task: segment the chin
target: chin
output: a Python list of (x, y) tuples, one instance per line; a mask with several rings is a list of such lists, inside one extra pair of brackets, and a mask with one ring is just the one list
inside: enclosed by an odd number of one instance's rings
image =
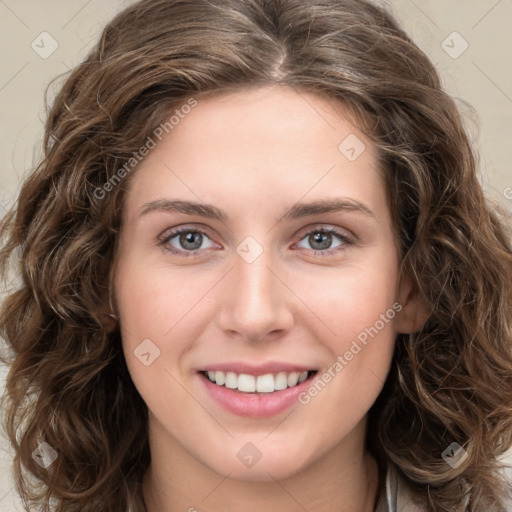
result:
[[(249, 445), (250, 441), (243, 441), (240, 443), (236, 443), (237, 447), (233, 450), (235, 457), (226, 457), (226, 452), (220, 453), (218, 459), (208, 461), (204, 459), (204, 463), (214, 471), (225, 476), (229, 474), (229, 478), (234, 480), (256, 482), (269, 482), (277, 480), (283, 480), (292, 477), (305, 469), (312, 462), (311, 458), (307, 456), (303, 447), (299, 447), (301, 443), (294, 443), (295, 446), (288, 448), (282, 443), (280, 443), (280, 451), (271, 446), (262, 447), (260, 451), (261, 457), (251, 465), (250, 459), (247, 463), (242, 462), (245, 453), (256, 455), (255, 449)], [(246, 447), (244, 453), (238, 446)], [(254, 445), (259, 444), (255, 441)], [(237, 456), (240, 452), (240, 458)]]

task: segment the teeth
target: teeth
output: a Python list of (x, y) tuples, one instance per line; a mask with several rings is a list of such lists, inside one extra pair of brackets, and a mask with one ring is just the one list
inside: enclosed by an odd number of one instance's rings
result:
[(246, 374), (240, 374), (238, 377), (238, 385), (237, 387), (239, 391), (248, 392), (255, 392), (256, 388), (256, 380), (254, 376)]
[(276, 375), (274, 385), (275, 390), (279, 390), (286, 389), (288, 386), (288, 378), (286, 373), (285, 372), (281, 372)]
[(233, 372), (227, 372), (225, 378), (225, 386), (228, 388), (233, 389), (237, 388), (238, 384), (238, 379), (237, 375)]
[(273, 374), (264, 374), (266, 375), (261, 375), (257, 377), (256, 386), (256, 391), (259, 392), (267, 393), (275, 391), (275, 382)]
[(219, 385), (223, 385), (230, 389), (236, 389), (242, 392), (252, 393), (256, 392), (261, 393), (269, 393), (295, 386), (303, 382), (307, 379), (309, 372), (305, 371), (301, 372), (280, 372), (274, 375), (270, 373), (265, 375), (255, 376), (248, 374), (237, 374), (233, 372), (213, 371), (204, 372), (210, 381)]
[(302, 383), (307, 378), (308, 372), (304, 371), (305, 372), (301, 372), (298, 379), (298, 383)]
[(292, 387), (296, 385), (297, 384), (299, 375), (300, 375), (299, 372), (293, 372), (289, 374), (287, 378), (287, 383), (288, 387)]
[(225, 383), (225, 373), (221, 371), (215, 371), (215, 381), (220, 385), (224, 385)]

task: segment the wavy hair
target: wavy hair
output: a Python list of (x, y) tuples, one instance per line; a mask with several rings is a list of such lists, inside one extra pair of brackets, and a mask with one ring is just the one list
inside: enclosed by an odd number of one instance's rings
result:
[[(429, 511), (503, 512), (510, 495), (499, 458), (512, 444), (512, 248), (509, 217), (486, 199), (478, 179), (478, 160), (456, 103), (442, 88), (438, 74), (427, 56), (411, 41), (387, 10), (364, 0), (144, 0), (127, 7), (107, 25), (94, 49), (67, 77), (48, 111), (42, 160), (24, 181), (16, 203), (1, 222), (0, 266), (6, 283), (12, 270), (20, 281), (7, 292), (0, 311), (0, 326), (7, 350), (3, 359), (10, 367), (3, 399), (5, 429), (15, 451), (13, 470), (17, 488), (27, 510), (36, 503), (42, 511), (71, 512), (145, 510), (140, 484), (150, 462), (147, 407), (132, 382), (124, 360), (119, 329), (106, 332), (103, 314), (115, 311), (112, 280), (124, 193), (134, 170), (117, 183), (112, 181), (169, 113), (188, 99), (276, 83), (291, 86), (299, 93), (315, 93), (354, 113), (360, 128), (374, 141), (385, 176), (387, 195), (397, 237), (402, 275), (411, 278), (431, 314), (425, 327), (412, 335), (398, 335), (392, 365), (383, 390), (369, 412), (367, 444), (382, 469), (391, 463), (411, 487), (426, 498)], [(467, 451), (467, 458), (456, 468), (443, 461), (442, 452), (455, 441)], [(45, 470), (31, 454), (44, 441), (59, 455)]]

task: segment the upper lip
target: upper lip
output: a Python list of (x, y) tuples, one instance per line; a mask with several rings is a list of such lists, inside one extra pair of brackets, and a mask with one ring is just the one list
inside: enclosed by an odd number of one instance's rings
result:
[(284, 362), (272, 361), (260, 364), (249, 363), (245, 361), (234, 361), (232, 362), (228, 362), (206, 365), (198, 369), (199, 372), (210, 371), (214, 371), (233, 372), (239, 374), (247, 374), (257, 376), (272, 373), (287, 372), (285, 373), (311, 371), (316, 369), (308, 366)]

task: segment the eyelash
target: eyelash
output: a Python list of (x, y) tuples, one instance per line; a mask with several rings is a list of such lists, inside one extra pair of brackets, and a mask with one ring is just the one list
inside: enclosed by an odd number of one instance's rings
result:
[[(345, 250), (346, 246), (353, 245), (354, 241), (347, 235), (334, 228), (315, 228), (304, 233), (300, 241), (312, 234), (319, 233), (328, 233), (337, 236), (343, 244), (333, 249), (321, 250), (312, 250), (313, 254), (322, 257), (329, 256), (337, 252)], [(191, 251), (180, 251), (167, 244), (178, 235), (185, 232), (189, 232), (198, 233), (203, 235), (210, 239), (204, 231), (197, 228), (183, 227), (181, 228), (177, 228), (171, 232), (164, 238), (161, 240), (160, 244), (164, 249), (172, 254), (187, 257), (194, 256), (203, 250), (198, 249)]]

